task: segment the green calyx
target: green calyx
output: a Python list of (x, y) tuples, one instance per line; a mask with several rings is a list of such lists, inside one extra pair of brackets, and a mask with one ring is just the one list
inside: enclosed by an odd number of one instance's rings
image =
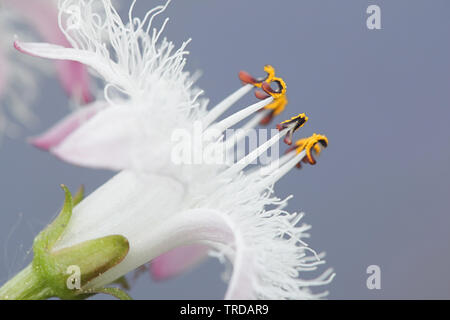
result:
[(62, 187), (65, 193), (65, 199), (63, 207), (58, 217), (35, 238), (33, 246), (34, 258), (31, 264), (0, 288), (0, 299), (46, 299), (52, 297), (58, 297), (62, 299), (84, 299), (96, 293), (103, 293), (112, 295), (120, 299), (131, 299), (126, 293), (117, 288), (107, 288), (85, 289), (89, 282), (119, 263), (125, 258), (129, 250), (129, 244), (127, 239), (120, 235), (113, 235), (86, 241), (70, 247), (54, 250), (55, 245), (62, 236), (72, 216), (72, 210), (83, 198), (83, 187), (73, 198), (67, 187), (63, 185)]

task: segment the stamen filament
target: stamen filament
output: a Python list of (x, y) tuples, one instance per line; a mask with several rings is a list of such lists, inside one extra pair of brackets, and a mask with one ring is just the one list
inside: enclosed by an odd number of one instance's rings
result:
[(264, 152), (274, 144), (278, 142), (281, 138), (285, 136), (291, 128), (289, 127), (282, 130), (275, 135), (270, 139), (260, 146), (251, 152), (246, 156), (240, 160), (235, 164), (223, 172), (224, 175), (230, 175), (235, 174), (242, 170), (247, 166), (254, 160), (256, 159)]
[(272, 102), (274, 98), (270, 97), (266, 99), (251, 105), (243, 109), (224, 119), (213, 126), (213, 128), (219, 132), (222, 132), (254, 113)]
[(306, 155), (306, 151), (304, 150), (299, 153), (295, 155), (292, 159), (288, 161), (281, 167), (276, 170), (272, 173), (266, 178), (261, 181), (261, 184), (265, 186), (269, 186), (273, 184), (274, 184), (286, 174), (300, 162)]
[(267, 165), (257, 168), (253, 171), (252, 171), (248, 174), (254, 176), (259, 176), (261, 177), (270, 175), (272, 173), (279, 168), (284, 165), (290, 160), (297, 155), (293, 152), (289, 152), (281, 157), (281, 158), (274, 160)]
[(259, 124), (261, 120), (265, 118), (271, 111), (272, 110), (266, 109), (263, 110), (257, 114), (240, 128), (235, 131), (235, 133), (229, 137), (227, 139), (224, 143), (225, 143), (225, 147), (227, 152), (236, 145), (244, 138), (249, 134), (250, 130), (251, 130)]
[(248, 83), (231, 94), (215, 106), (211, 110), (205, 117), (203, 120), (203, 127), (207, 127), (213, 122), (228, 109), (253, 89), (253, 85), (249, 84)]

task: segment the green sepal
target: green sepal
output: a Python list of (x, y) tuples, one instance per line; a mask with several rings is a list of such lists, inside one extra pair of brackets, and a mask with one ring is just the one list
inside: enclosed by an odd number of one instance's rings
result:
[(85, 194), (85, 190), (84, 185), (81, 185), (77, 191), (74, 197), (73, 198), (73, 207), (77, 206), (84, 198)]
[[(120, 235), (112, 235), (101, 238), (86, 241), (76, 245), (53, 252), (48, 257), (46, 264), (46, 276), (52, 284), (52, 287), (57, 288), (59, 297), (68, 299), (75, 294), (83, 294), (83, 288), (88, 282), (110, 269), (122, 261), (129, 251), (129, 244), (127, 239)], [(81, 286), (80, 290), (67, 289), (67, 280), (70, 275), (66, 272), (70, 266), (75, 266), (80, 269), (81, 282)]]
[(33, 249), (35, 256), (42, 254), (48, 253), (52, 248), (56, 242), (61, 236), (67, 226), (72, 214), (73, 204), (71, 193), (65, 185), (60, 185), (64, 191), (65, 195), (65, 200), (63, 206), (60, 213), (55, 220), (42, 231), (38, 235), (34, 240)]

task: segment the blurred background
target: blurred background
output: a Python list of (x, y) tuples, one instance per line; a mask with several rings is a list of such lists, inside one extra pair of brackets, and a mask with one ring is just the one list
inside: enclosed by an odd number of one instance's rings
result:
[[(177, 44), (191, 37), (188, 71), (201, 70), (203, 74), (198, 84), (214, 104), (239, 87), (238, 71), (244, 69), (256, 75), (262, 75), (262, 66), (272, 63), (288, 85), (289, 104), (283, 118), (305, 111), (310, 120), (296, 137), (324, 132), (331, 142), (316, 165), (293, 171), (276, 185), (278, 196), (294, 195), (287, 208), (291, 211), (306, 211), (304, 222), (312, 225), (310, 245), (314, 250), (327, 252), (327, 265), (335, 269), (337, 276), (328, 287), (330, 299), (387, 299), (450, 298), (450, 168), (450, 20), (448, 16), (450, 2), (445, 0), (371, 0), (301, 0), (297, 1), (239, 0), (174, 0), (157, 22), (161, 23), (165, 15), (171, 18), (164, 34)], [(73, 167), (35, 149), (26, 143), (26, 137), (40, 133), (68, 112), (67, 99), (54, 78), (38, 78), (40, 93), (32, 105), (41, 122), (24, 131), (18, 139), (3, 138), (0, 148), (0, 284), (31, 262), (30, 250), (34, 236), (57, 214), (63, 200), (60, 183), (67, 184), (73, 191), (82, 183), (90, 193), (112, 176), (112, 172)], [(225, 268), (212, 258), (194, 270), (166, 282), (153, 282), (146, 273), (132, 283), (131, 297), (139, 299), (222, 299), (226, 288), (220, 277)], [(381, 8), (381, 30), (370, 30), (366, 27), (367, 7), (373, 3)], [(369, 290), (366, 285), (368, 265), (378, 265), (381, 269), (381, 290)], [(153, 6), (163, 2), (139, 0), (134, 13), (142, 17)], [(132, 1), (121, 1), (124, 14)]]

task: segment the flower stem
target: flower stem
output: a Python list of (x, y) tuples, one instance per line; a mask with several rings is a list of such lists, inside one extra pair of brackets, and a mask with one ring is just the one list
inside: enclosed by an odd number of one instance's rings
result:
[(36, 273), (33, 269), (32, 265), (30, 264), (0, 288), (0, 300), (38, 300), (50, 298), (52, 294), (51, 290), (45, 283)]

